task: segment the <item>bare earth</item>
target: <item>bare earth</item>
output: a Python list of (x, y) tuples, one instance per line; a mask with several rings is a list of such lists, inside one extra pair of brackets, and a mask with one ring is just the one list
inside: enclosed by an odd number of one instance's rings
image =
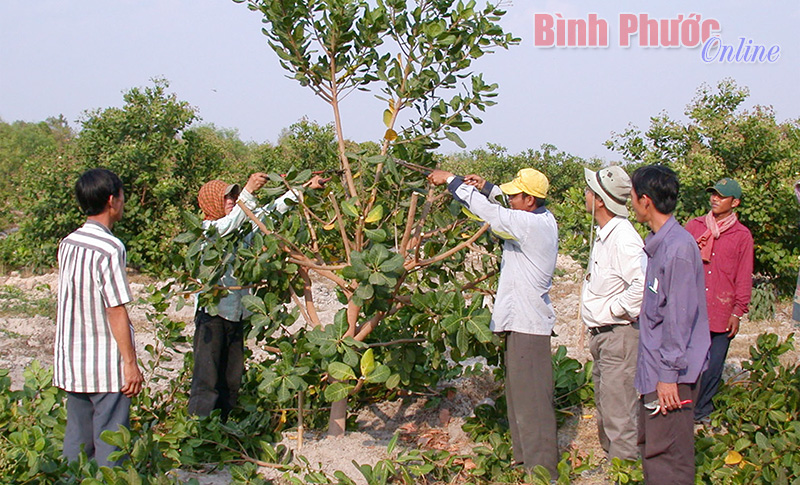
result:
[[(357, 458), (361, 464), (372, 464), (389, 457), (386, 452), (387, 445), (395, 433), (400, 433), (400, 448), (435, 448), (468, 454), (474, 445), (460, 428), (476, 405), (487, 401), (496, 385), (488, 374), (447, 383), (455, 390), (437, 407), (426, 407), (426, 397), (417, 397), (371, 405), (357, 413), (358, 430), (349, 432), (344, 438), (328, 439), (306, 432), (303, 448), (296, 452), (306, 457), (313, 467), (332, 474), (336, 470), (341, 470), (359, 483), (366, 483), (351, 462)], [(35, 359), (45, 365), (52, 365), (52, 350), (54, 338), (54, 320), (39, 315), (28, 318), (15, 318), (0, 316), (0, 368), (9, 369), (14, 388), (22, 387), (24, 369)], [(551, 296), (557, 315), (556, 332), (558, 336), (553, 339), (553, 349), (560, 345), (567, 346), (569, 355), (583, 362), (589, 358), (588, 341), (578, 320), (579, 286), (583, 268), (569, 258), (560, 256), (558, 261), (559, 275), (555, 278)], [(597, 467), (574, 482), (579, 485), (612, 483), (605, 479), (603, 453), (597, 440), (594, 408), (578, 410), (559, 431), (560, 451), (577, 450), (584, 458), (592, 454)], [(782, 339), (795, 330), (789, 302), (782, 302), (773, 320), (751, 324), (747, 319), (743, 320), (739, 335), (733, 340), (724, 374), (732, 375), (740, 370), (740, 362), (749, 356), (749, 347), (754, 344), (758, 335), (765, 332), (777, 333)], [(23, 277), (13, 273), (9, 276), (0, 276), (0, 287), (11, 286), (22, 289), (28, 298), (54, 295), (57, 284), (57, 274)], [(129, 307), (139, 349), (154, 341), (154, 330), (146, 318), (147, 304), (137, 303)], [(331, 287), (316, 285), (315, 297), (323, 324), (331, 321), (339, 305)], [(231, 477), (224, 471), (206, 473), (175, 471), (183, 479), (195, 478), (204, 484), (227, 484)], [(170, 310), (171, 317), (188, 322), (187, 332), (193, 332), (193, 309), (189, 305), (180, 311)], [(146, 279), (133, 275), (131, 284), (135, 297), (145, 296)], [(283, 443), (294, 450), (298, 449), (296, 433), (284, 434)], [(281, 483), (282, 474), (270, 469), (263, 469), (264, 475)], [(794, 350), (786, 358), (796, 362), (799, 354)]]

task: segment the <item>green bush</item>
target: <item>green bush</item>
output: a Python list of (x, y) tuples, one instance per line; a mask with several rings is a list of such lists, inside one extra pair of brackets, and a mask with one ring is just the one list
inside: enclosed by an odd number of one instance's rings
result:
[(794, 348), (792, 334), (782, 343), (775, 334), (763, 334), (758, 337), (756, 345), (750, 348), (750, 359), (742, 363), (742, 373), (724, 383), (715, 399), (715, 410), (711, 416), (712, 425), (721, 431), (700, 430), (696, 442), (697, 478), (707, 483), (758, 484), (797, 483), (800, 479), (800, 372), (800, 367), (796, 363), (782, 364), (779, 356)]
[(737, 86), (731, 79), (719, 83), (715, 90), (705, 86), (699, 88), (696, 96), (685, 111), (689, 121), (684, 123), (671, 119), (665, 114), (653, 117), (649, 128), (644, 134), (633, 128), (614, 136), (606, 145), (620, 153), (629, 161), (637, 163), (663, 163), (673, 168), (679, 174), (681, 186), (676, 218), (683, 224), (691, 218), (705, 214), (710, 210), (709, 197), (705, 189), (723, 177), (734, 177), (740, 184), (744, 194), (741, 206), (737, 209), (740, 219), (752, 232), (755, 244), (755, 273), (772, 279), (781, 293), (787, 294), (794, 288), (800, 253), (800, 232), (797, 228), (798, 210), (792, 188), (800, 173), (800, 121), (778, 122), (771, 107), (759, 106), (746, 110), (742, 108), (749, 95), (748, 89)]

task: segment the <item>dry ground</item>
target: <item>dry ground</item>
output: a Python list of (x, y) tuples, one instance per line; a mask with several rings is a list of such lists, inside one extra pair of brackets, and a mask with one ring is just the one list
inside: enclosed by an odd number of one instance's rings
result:
[[(355, 480), (360, 477), (351, 460), (372, 464), (386, 457), (386, 448), (394, 433), (401, 432), (401, 445), (411, 448), (436, 447), (467, 454), (474, 445), (460, 428), (475, 406), (488, 399), (496, 383), (488, 376), (461, 379), (447, 384), (455, 390), (437, 406), (427, 406), (425, 397), (408, 398), (368, 406), (357, 413), (358, 430), (338, 439), (326, 439), (306, 433), (303, 449), (297, 451), (314, 466), (330, 473), (340, 469)], [(54, 322), (50, 317), (41, 315), (20, 317), (9, 316), (4, 310), (7, 300), (0, 300), (0, 368), (10, 368), (13, 385), (18, 388), (23, 383), (22, 370), (36, 358), (45, 365), (52, 365)], [(589, 358), (588, 345), (578, 318), (579, 285), (582, 268), (568, 257), (559, 257), (558, 270), (550, 296), (557, 312), (556, 336), (553, 340), (553, 348), (564, 344), (572, 357), (584, 362)], [(740, 334), (732, 343), (725, 375), (731, 375), (740, 369), (739, 363), (749, 356), (749, 348), (761, 332), (772, 332), (784, 337), (795, 330), (788, 303), (781, 303), (774, 319), (766, 322), (751, 323), (744, 319)], [(576, 412), (559, 431), (560, 450), (577, 449), (584, 457), (592, 453), (599, 464), (603, 454), (596, 437), (594, 409), (583, 409)], [(0, 276), (0, 289), (11, 287), (22, 289), (26, 302), (40, 299), (53, 301), (58, 277), (54, 274), (24, 277), (13, 273), (8, 276)], [(135, 303), (130, 309), (137, 337), (137, 347), (142, 348), (154, 339), (153, 329), (146, 318), (147, 304)], [(338, 305), (333, 291), (329, 287), (316, 285), (315, 296), (323, 322), (331, 321)], [(177, 472), (183, 479), (194, 478), (205, 484), (228, 483), (228, 473), (216, 471), (211, 473)], [(580, 485), (608, 483), (600, 466), (574, 482)], [(181, 311), (169, 310), (173, 317), (188, 322), (187, 332), (192, 332), (192, 307), (185, 307)], [(131, 286), (136, 297), (145, 295), (146, 278), (132, 276)], [(286, 433), (283, 443), (293, 449), (297, 448), (296, 435)], [(280, 475), (271, 470), (263, 470), (268, 477), (278, 479)], [(786, 358), (796, 362), (799, 353), (793, 352)]]

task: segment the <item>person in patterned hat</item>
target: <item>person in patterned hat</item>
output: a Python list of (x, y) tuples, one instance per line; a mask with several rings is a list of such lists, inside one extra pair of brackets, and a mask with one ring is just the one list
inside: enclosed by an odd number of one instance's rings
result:
[[(194, 364), (188, 409), (190, 413), (201, 416), (208, 416), (214, 409), (221, 409), (222, 417), (226, 418), (236, 403), (244, 369), (244, 339), (242, 323), (244, 312), (242, 297), (248, 294), (248, 289), (230, 290), (219, 302), (214, 311), (201, 307), (196, 308), (194, 339), (193, 337)], [(203, 228), (207, 230), (213, 227), (220, 236), (225, 236), (240, 228), (249, 218), (237, 202), (241, 203), (260, 217), (285, 213), (297, 199), (299, 192), (290, 190), (271, 203), (259, 208), (254, 194), (264, 186), (268, 179), (267, 174), (258, 172), (251, 175), (242, 190), (237, 184), (229, 184), (219, 180), (213, 180), (203, 185), (198, 194), (198, 203), (204, 215)], [(223, 287), (238, 286), (232, 266), (228, 266), (220, 282)], [(322, 188), (328, 180), (316, 175), (303, 186), (313, 189)]]

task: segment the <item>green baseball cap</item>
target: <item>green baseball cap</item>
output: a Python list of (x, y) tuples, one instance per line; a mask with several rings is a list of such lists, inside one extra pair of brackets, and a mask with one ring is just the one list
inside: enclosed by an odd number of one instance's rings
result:
[(742, 199), (742, 191), (740, 186), (737, 181), (731, 178), (722, 178), (715, 185), (706, 189), (707, 192), (715, 192), (724, 197), (733, 197), (736, 199)]

